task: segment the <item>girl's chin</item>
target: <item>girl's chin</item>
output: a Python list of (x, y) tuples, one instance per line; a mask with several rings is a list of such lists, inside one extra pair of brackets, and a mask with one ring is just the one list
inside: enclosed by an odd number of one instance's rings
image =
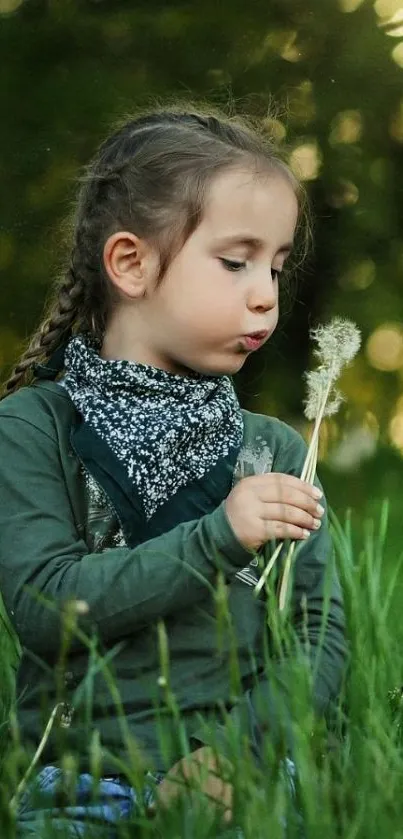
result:
[(186, 358), (185, 354), (180, 358), (176, 357), (171, 367), (171, 371), (181, 375), (191, 376), (193, 374), (210, 376), (234, 375), (242, 368), (250, 353), (239, 345), (220, 352), (221, 350), (196, 353), (193, 358)]
[(223, 359), (211, 360), (210, 364), (201, 364), (192, 368), (194, 371), (203, 375), (211, 376), (234, 375), (241, 370), (248, 356), (248, 354), (233, 353), (232, 356)]

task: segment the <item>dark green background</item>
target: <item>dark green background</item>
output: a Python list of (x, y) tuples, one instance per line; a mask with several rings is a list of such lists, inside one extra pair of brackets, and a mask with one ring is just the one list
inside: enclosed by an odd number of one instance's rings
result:
[[(1, 109), (0, 364), (4, 376), (22, 344), (36, 324), (52, 279), (64, 256), (62, 223), (71, 208), (75, 192), (75, 178), (115, 119), (141, 106), (177, 96), (207, 101), (265, 118), (273, 96), (291, 148), (316, 142), (321, 161), (317, 176), (307, 183), (315, 216), (315, 250), (301, 275), (296, 302), (267, 348), (249, 359), (236, 382), (243, 406), (279, 415), (306, 433), (301, 407), (304, 394), (303, 372), (311, 363), (308, 327), (337, 314), (353, 318), (363, 333), (363, 351), (341, 383), (348, 402), (328, 431), (321, 474), (336, 510), (351, 504), (359, 512), (370, 509), (379, 497), (390, 496), (398, 541), (403, 472), (400, 452), (390, 447), (388, 429), (403, 390), (402, 368), (386, 373), (371, 367), (366, 352), (367, 339), (382, 323), (402, 323), (403, 227), (402, 177), (403, 173), (403, 73), (390, 54), (399, 42), (381, 22), (372, 2), (365, 0), (350, 14), (335, 0), (213, 0), (190, 3), (116, 0), (13, 0), (0, 0)], [(374, 428), (379, 440), (373, 459), (342, 471), (331, 468), (328, 453), (356, 426)], [(338, 128), (351, 110), (363, 127), (354, 142), (341, 142)]]

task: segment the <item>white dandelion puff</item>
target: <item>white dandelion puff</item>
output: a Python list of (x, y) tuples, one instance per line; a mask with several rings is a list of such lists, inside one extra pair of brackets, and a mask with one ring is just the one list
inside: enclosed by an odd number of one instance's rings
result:
[[(315, 422), (307, 458), (312, 455), (312, 450), (317, 447), (320, 425), (329, 403), (331, 413), (335, 413), (342, 401), (341, 395), (338, 391), (334, 392), (334, 383), (339, 376), (343, 367), (351, 361), (359, 349), (361, 342), (361, 336), (358, 327), (351, 321), (336, 317), (327, 325), (318, 327), (310, 332), (311, 337), (317, 342), (318, 348), (313, 351), (321, 363), (319, 368), (306, 374), (308, 389), (308, 399), (305, 411), (309, 409), (310, 416)], [(306, 479), (306, 469), (301, 478)]]
[[(305, 374), (307, 386), (307, 397), (305, 401), (304, 414), (308, 420), (315, 420), (320, 410), (320, 408), (328, 383), (328, 376), (327, 371), (323, 368), (319, 368), (318, 370), (310, 371)], [(330, 416), (336, 413), (344, 400), (344, 397), (341, 392), (333, 387), (330, 391), (323, 414), (323, 416)]]
[[(318, 368), (305, 374), (307, 385), (307, 397), (304, 410), (305, 416), (314, 423), (313, 431), (301, 475), (301, 479), (313, 485), (316, 475), (320, 427), (323, 417), (335, 414), (344, 400), (343, 394), (333, 386), (342, 370), (355, 356), (361, 344), (361, 335), (357, 326), (351, 321), (336, 316), (329, 324), (310, 330), (310, 336), (317, 344), (314, 354), (319, 360)], [(285, 560), (279, 595), (279, 608), (281, 612), (285, 607), (292, 562), (297, 542), (291, 542)], [(269, 560), (254, 590), (257, 595), (266, 581), (284, 543), (280, 543)]]
[(339, 390), (335, 389), (330, 392), (329, 398), (326, 404), (324, 412), (324, 416), (331, 416), (337, 413), (342, 403), (345, 402), (345, 397)]
[(316, 342), (318, 346), (313, 352), (319, 360), (322, 366), (326, 368), (333, 379), (338, 377), (342, 368), (352, 360), (360, 348), (361, 340), (360, 331), (354, 323), (346, 319), (336, 317), (329, 324), (315, 328), (310, 331), (311, 338)]

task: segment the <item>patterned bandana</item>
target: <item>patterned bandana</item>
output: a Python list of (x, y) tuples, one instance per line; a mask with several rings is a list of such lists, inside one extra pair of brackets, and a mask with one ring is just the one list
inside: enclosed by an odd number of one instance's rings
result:
[(195, 373), (194, 377), (175, 374), (149, 365), (123, 360), (105, 360), (99, 356), (99, 345), (86, 335), (77, 335), (70, 340), (65, 353), (65, 376), (59, 383), (64, 387), (86, 423), (105, 441), (123, 466), (140, 494), (147, 519), (181, 487), (196, 479), (201, 478), (234, 447), (240, 448), (243, 437), (243, 417), (231, 379), (224, 375), (215, 377)]

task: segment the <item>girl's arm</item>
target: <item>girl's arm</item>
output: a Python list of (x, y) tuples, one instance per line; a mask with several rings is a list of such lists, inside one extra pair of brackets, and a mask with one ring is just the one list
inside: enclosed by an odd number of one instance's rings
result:
[[(102, 639), (109, 641), (128, 635), (141, 627), (203, 598), (214, 582), (219, 568), (230, 578), (250, 561), (252, 555), (237, 540), (229, 524), (222, 504), (213, 512), (197, 520), (183, 523), (161, 536), (148, 541), (133, 549), (118, 548), (91, 555), (84, 540), (77, 530), (63, 473), (57, 439), (24, 419), (2, 414), (0, 418), (0, 588), (7, 611), (23, 645), (50, 658), (58, 654), (60, 647), (60, 613), (47, 608), (36, 596), (37, 592), (61, 607), (67, 600), (84, 600), (88, 605), (90, 618)], [(80, 645), (73, 639), (71, 649)]]

